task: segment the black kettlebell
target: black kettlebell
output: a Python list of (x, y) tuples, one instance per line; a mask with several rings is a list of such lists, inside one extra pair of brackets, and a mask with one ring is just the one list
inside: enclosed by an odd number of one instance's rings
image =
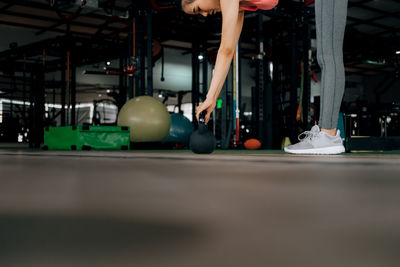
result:
[(190, 148), (194, 153), (199, 154), (209, 154), (213, 152), (216, 146), (216, 138), (208, 128), (207, 124), (205, 122), (205, 118), (206, 112), (204, 111), (200, 113), (199, 120), (198, 130), (192, 133), (191, 137), (190, 138)]

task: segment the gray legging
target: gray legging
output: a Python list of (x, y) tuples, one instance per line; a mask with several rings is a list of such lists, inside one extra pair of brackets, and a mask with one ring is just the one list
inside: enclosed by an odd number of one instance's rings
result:
[(332, 129), (337, 128), (339, 112), (344, 92), (345, 84), (345, 74), (343, 60), (343, 42), (345, 29), (346, 25), (347, 9), (348, 0), (315, 0), (316, 29), (317, 35), (317, 59), (322, 71), (321, 86), (321, 106), (319, 122), (320, 129)]

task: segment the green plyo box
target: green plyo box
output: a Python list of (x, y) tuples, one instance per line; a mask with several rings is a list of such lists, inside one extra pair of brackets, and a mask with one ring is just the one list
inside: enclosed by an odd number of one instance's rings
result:
[(129, 127), (122, 126), (65, 126), (61, 127), (46, 127), (44, 130), (44, 149), (55, 150), (128, 150), (130, 147), (130, 132)]

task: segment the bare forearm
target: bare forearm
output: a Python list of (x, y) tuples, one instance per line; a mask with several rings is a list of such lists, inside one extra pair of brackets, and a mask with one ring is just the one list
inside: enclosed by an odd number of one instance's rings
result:
[(233, 55), (233, 51), (225, 51), (220, 49), (220, 51), (218, 54), (215, 67), (210, 86), (207, 96), (207, 98), (213, 98), (211, 99), (217, 100), (230, 68), (231, 63)]
[[(210, 97), (215, 100), (217, 99), (219, 95), (226, 78), (229, 71), (235, 49), (241, 33), (244, 19), (244, 12), (239, 12), (234, 32), (234, 37), (231, 41), (222, 40), (220, 49), (219, 49), (217, 58), (216, 65), (212, 79), (207, 97)], [(224, 31), (223, 33), (222, 33), (224, 38)]]

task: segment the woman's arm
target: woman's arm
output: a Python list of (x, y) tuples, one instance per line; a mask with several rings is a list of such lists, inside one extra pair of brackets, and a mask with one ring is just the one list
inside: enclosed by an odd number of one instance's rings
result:
[(241, 33), (243, 22), (244, 16), (244, 12), (239, 13), (236, 9), (236, 16), (229, 14), (228, 13), (227, 18), (223, 18), (223, 24), (222, 31), (221, 42), (217, 57), (216, 64), (214, 71), (208, 94), (208, 96), (212, 97), (216, 100), (218, 97), (222, 87), (225, 81), (230, 68), (233, 56)]
[(197, 108), (197, 120), (200, 112), (207, 109), (206, 122), (209, 120), (211, 113), (215, 107), (215, 103), (219, 95), (226, 78), (229, 71), (234, 52), (240, 36), (243, 24), (244, 16), (244, 12), (239, 10), (239, 0), (220, 0), (220, 3), (223, 21), (222, 26), (221, 43), (219, 48), (215, 67), (209, 90), (207, 94), (207, 99)]

